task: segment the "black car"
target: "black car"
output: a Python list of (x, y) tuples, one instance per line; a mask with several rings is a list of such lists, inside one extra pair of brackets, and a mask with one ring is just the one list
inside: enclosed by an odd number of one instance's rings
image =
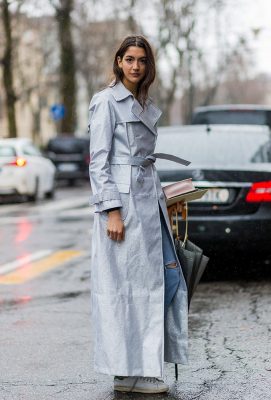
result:
[[(188, 167), (183, 167), (178, 164), (163, 160), (156, 160), (156, 166), (163, 186), (192, 176), (195, 187), (210, 188), (207, 194), (200, 201), (189, 202), (189, 237), (204, 249), (206, 254), (211, 256), (221, 251), (226, 251), (228, 255), (238, 249), (239, 255), (252, 253), (256, 252), (268, 262), (271, 258), (271, 141), (269, 128), (259, 126), (215, 126), (189, 126), (160, 128), (158, 138), (156, 152), (162, 152), (174, 154), (192, 162)], [(180, 227), (183, 231), (183, 222), (180, 221)]]
[(89, 155), (89, 138), (81, 137), (76, 137), (68, 135), (61, 135), (49, 140), (46, 150), (47, 155), (55, 165), (57, 169), (56, 176), (57, 179), (64, 179), (68, 180), (70, 184), (73, 184), (75, 180), (80, 179), (88, 179)]
[(212, 124), (232, 124), (236, 125), (238, 124), (245, 125), (243, 124), (252, 125), (268, 125), (271, 129), (271, 107), (266, 106), (262, 105), (244, 104), (234, 104), (230, 105), (214, 105), (199, 107), (196, 108), (192, 116), (191, 124), (195, 125)]

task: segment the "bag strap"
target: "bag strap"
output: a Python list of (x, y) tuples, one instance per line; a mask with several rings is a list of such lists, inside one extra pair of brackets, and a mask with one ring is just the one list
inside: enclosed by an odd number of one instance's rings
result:
[[(186, 201), (183, 206), (182, 217), (184, 220), (185, 218), (185, 232), (182, 247), (185, 247), (185, 245), (188, 239), (188, 204)], [(179, 238), (179, 234), (178, 217), (178, 211), (176, 206), (175, 218), (176, 234), (177, 238)], [(173, 227), (173, 224), (172, 225)]]
[(179, 238), (179, 234), (178, 219), (178, 213), (177, 208), (176, 206), (175, 219), (176, 234), (177, 239)]
[(184, 205), (185, 221), (185, 234), (183, 242), (183, 247), (184, 247), (188, 239), (188, 204), (186, 201)]

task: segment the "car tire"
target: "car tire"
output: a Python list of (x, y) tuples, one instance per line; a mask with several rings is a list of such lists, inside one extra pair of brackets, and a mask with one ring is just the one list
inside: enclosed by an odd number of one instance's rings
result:
[(39, 182), (38, 178), (36, 178), (35, 183), (35, 189), (33, 194), (27, 196), (27, 199), (32, 202), (33, 202), (37, 201), (38, 197), (39, 189)]
[(55, 189), (53, 186), (52, 190), (49, 191), (45, 193), (45, 199), (53, 199), (55, 195)]

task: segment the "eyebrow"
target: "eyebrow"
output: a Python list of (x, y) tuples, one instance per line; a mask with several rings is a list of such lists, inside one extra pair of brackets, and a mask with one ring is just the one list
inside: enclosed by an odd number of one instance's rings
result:
[[(135, 57), (131, 55), (125, 55), (125, 57), (127, 57), (135, 59), (137, 57)], [(142, 57), (138, 57), (138, 59), (145, 59), (148, 57), (146, 56), (140, 56)]]

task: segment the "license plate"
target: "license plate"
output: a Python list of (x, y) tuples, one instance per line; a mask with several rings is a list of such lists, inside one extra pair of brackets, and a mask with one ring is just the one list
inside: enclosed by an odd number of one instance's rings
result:
[(229, 202), (230, 194), (229, 190), (225, 188), (220, 189), (214, 188), (210, 188), (204, 195), (203, 197), (197, 200), (195, 200), (195, 202), (214, 203), (227, 203)]
[(64, 172), (70, 172), (78, 170), (78, 165), (74, 163), (59, 163), (57, 167), (59, 171)]

